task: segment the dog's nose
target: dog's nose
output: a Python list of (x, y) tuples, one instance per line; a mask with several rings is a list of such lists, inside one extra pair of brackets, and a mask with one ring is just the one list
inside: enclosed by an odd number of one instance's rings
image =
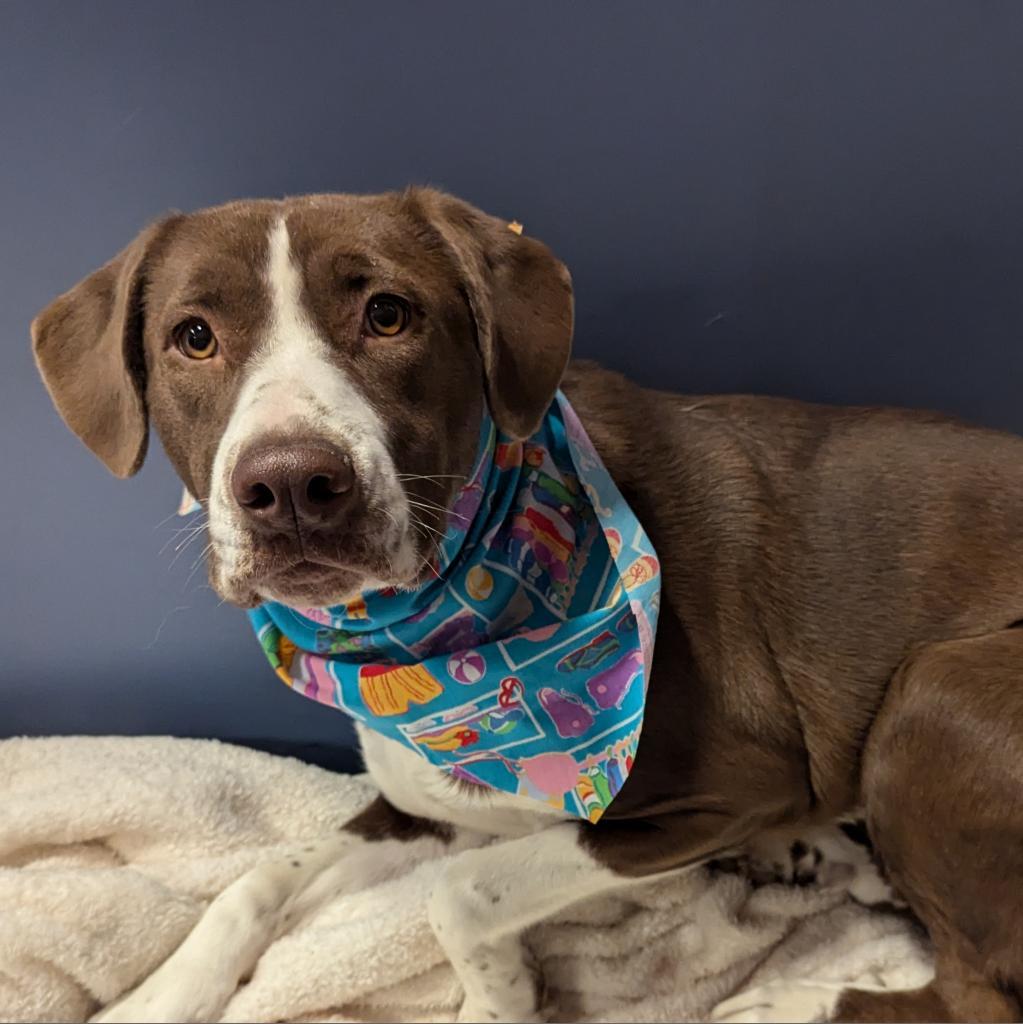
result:
[(275, 529), (292, 530), (297, 522), (304, 525), (334, 525), (350, 515), (358, 496), (358, 483), (351, 459), (347, 454), (331, 446), (319, 445), (277, 445), (250, 449), (239, 457), (231, 476), (231, 490), (237, 503), (251, 519)]

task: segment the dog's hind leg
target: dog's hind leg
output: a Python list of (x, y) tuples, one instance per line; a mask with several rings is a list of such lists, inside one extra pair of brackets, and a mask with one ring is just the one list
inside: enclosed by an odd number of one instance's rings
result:
[(868, 828), (880, 859), (892, 883), (928, 929), (936, 954), (936, 977), (927, 988), (902, 994), (846, 992), (834, 1007), (835, 1020), (873, 1020), (1020, 1021), (1023, 986), (1023, 629), (1011, 630), (936, 644), (916, 652), (896, 674), (869, 738), (864, 757), (864, 792)]
[(298, 918), (345, 891), (356, 891), (408, 870), (418, 861), (468, 848), (485, 841), (484, 836), (406, 815), (379, 797), (332, 838), (300, 845), (281, 858), (258, 866), (236, 880), (215, 899), (179, 948), (138, 987), (91, 1018), (98, 1022), (190, 1022), (219, 1020), (225, 1004), (274, 938)]

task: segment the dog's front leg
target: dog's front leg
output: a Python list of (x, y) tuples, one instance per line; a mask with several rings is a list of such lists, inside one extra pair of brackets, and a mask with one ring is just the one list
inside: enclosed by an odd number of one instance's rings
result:
[(429, 912), (431, 924), (466, 992), (459, 1021), (540, 1021), (542, 1010), (542, 983), (520, 940), (522, 931), (580, 900), (627, 885), (634, 880), (602, 864), (583, 832), (593, 826), (565, 822), (530, 836), (460, 853), (444, 871), (431, 896)]
[(272, 940), (294, 920), (346, 891), (357, 891), (409, 870), (418, 862), (485, 842), (485, 836), (403, 814), (380, 797), (344, 826), (337, 836), (300, 845), (279, 859), (258, 866), (243, 875), (215, 899), (179, 948), (137, 988), (93, 1017), (96, 1022), (194, 1022), (219, 1020), (224, 1006)]

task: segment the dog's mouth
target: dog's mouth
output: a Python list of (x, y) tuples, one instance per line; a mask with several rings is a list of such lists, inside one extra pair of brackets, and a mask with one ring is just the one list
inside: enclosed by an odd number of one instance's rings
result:
[(210, 577), (212, 586), (224, 599), (242, 607), (253, 607), (265, 601), (273, 601), (293, 607), (332, 607), (349, 603), (366, 591), (384, 588), (411, 589), (418, 585), (432, 573), (428, 556), (420, 551), (416, 537), (405, 532), (395, 540), (373, 528), (338, 538), (322, 534), (303, 536), (247, 537), (232, 545), (213, 544), (210, 559)]
[[(351, 459), (337, 455), (341, 448), (310, 444), (255, 447), (243, 458), (231, 457), (224, 460), (233, 470), (219, 472), (209, 501), (211, 550), (209, 572), (212, 588), (228, 602), (251, 608), (268, 600), (295, 608), (331, 608), (351, 603), (366, 592), (390, 588), (409, 591), (437, 573), (438, 553), (446, 533), (457, 480), (429, 481), (440, 494), (420, 495), (419, 479), (402, 480), (386, 452), (367, 468), (352, 469)], [(347, 477), (335, 466), (343, 462)]]
[(368, 567), (358, 567), (302, 558), (264, 574), (255, 590), (260, 597), (293, 606), (325, 607), (348, 603), (367, 588), (367, 583), (374, 574), (368, 571)]

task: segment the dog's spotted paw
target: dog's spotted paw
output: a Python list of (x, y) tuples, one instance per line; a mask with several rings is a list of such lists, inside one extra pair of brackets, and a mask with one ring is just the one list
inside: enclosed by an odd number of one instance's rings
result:
[(800, 886), (841, 884), (851, 873), (844, 859), (826, 858), (818, 842), (817, 830), (805, 830), (797, 834), (789, 831), (765, 833), (755, 838), (738, 857), (715, 862), (715, 867), (741, 873), (756, 887), (777, 884)]
[(846, 889), (852, 898), (865, 905), (900, 909), (906, 907), (883, 878), (873, 857), (873, 850), (865, 828), (861, 822), (843, 822), (833, 825), (765, 833), (757, 837), (739, 857), (714, 863), (717, 868), (741, 872), (756, 886), (783, 884), (799, 886), (840, 887)]
[[(824, 855), (818, 847), (801, 838), (789, 841), (785, 838), (774, 842), (766, 842), (749, 852), (747, 864), (747, 874), (754, 885), (783, 884), (805, 886), (822, 883), (825, 873), (823, 869)], [(828, 871), (829, 876), (834, 872)]]
[(843, 990), (841, 986), (785, 980), (780, 980), (742, 992), (718, 1004), (711, 1013), (710, 1020), (716, 1024), (745, 1024), (777, 1022), (821, 1022), (830, 1020)]

